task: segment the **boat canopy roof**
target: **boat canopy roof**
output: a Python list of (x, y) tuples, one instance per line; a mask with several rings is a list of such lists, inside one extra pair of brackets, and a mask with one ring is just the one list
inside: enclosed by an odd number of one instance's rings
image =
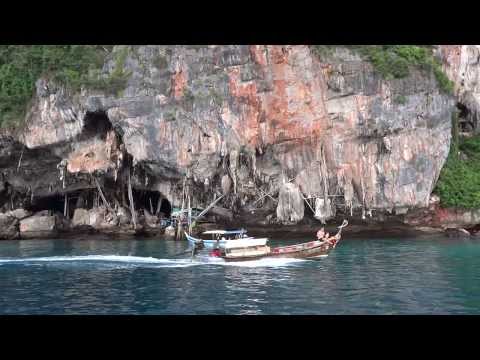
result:
[(224, 235), (239, 234), (243, 234), (247, 232), (245, 229), (242, 229), (238, 230), (211, 230), (203, 232), (203, 234), (217, 234)]
[(246, 248), (260, 246), (264, 246), (268, 243), (268, 238), (248, 238), (244, 239), (226, 241), (224, 245), (225, 249), (242, 248)]

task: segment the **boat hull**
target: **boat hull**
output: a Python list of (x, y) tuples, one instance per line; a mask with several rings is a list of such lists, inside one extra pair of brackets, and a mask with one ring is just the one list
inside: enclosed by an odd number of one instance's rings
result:
[(256, 256), (250, 256), (234, 258), (222, 257), (226, 262), (232, 262), (247, 261), (251, 261), (258, 260), (263, 258), (267, 258), (270, 256), (268, 255), (258, 255)]
[(326, 244), (314, 247), (295, 251), (280, 253), (275, 253), (273, 252), (268, 255), (269, 257), (282, 258), (314, 258), (324, 256), (328, 254), (328, 253), (335, 247), (329, 244)]
[(312, 242), (290, 246), (278, 247), (271, 250), (270, 253), (263, 255), (248, 257), (243, 257), (231, 258), (223, 257), (225, 261), (232, 262), (256, 260), (264, 258), (287, 258), (310, 259), (320, 258), (325, 256), (333, 249), (334, 249), (338, 241), (325, 242), (313, 241)]

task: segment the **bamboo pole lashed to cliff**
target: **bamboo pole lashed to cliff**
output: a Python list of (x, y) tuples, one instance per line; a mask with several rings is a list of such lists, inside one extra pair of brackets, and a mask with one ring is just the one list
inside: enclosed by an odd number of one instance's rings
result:
[(194, 226), (197, 220), (201, 217), (205, 215), (217, 202), (225, 196), (226, 195), (222, 195), (216, 199), (205, 209), (197, 216), (196, 217), (192, 224), (192, 226)]
[(190, 193), (188, 196), (188, 219), (189, 229), (189, 233), (191, 233), (192, 229), (192, 215), (191, 202)]
[(131, 212), (132, 216), (132, 219), (135, 231), (137, 229), (136, 220), (136, 216), (135, 212), (133, 196), (131, 183), (131, 179), (130, 170), (128, 173), (128, 194), (130, 205)]
[(105, 197), (98, 181), (95, 176), (92, 175), (93, 178), (100, 196), (108, 209), (110, 211), (113, 213), (115, 213), (113, 209), (110, 205), (106, 198)]
[(24, 152), (25, 148), (25, 145), (22, 149), (22, 150), (19, 160), (16, 171), (18, 172), (20, 168)]

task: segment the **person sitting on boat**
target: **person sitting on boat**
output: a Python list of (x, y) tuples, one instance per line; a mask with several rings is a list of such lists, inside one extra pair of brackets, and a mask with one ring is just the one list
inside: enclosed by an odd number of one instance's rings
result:
[(341, 236), (338, 232), (336, 235), (327, 240), (327, 241), (333, 245), (335, 245), (340, 239)]
[(221, 256), (221, 252), (219, 247), (218, 246), (213, 249), (213, 250), (210, 254), (210, 256), (215, 257), (219, 257)]
[(317, 232), (317, 238), (320, 242), (322, 240), (325, 234), (325, 231), (323, 227)]

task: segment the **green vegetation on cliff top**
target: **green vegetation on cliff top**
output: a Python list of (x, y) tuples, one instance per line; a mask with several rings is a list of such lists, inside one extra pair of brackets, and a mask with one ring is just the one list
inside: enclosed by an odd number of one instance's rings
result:
[(408, 76), (410, 67), (416, 67), (426, 71), (430, 71), (434, 74), (440, 89), (446, 93), (452, 93), (453, 89), (453, 84), (447, 77), (443, 71), (440, 60), (434, 56), (432, 46), (398, 45), (313, 45), (312, 50), (320, 57), (330, 54), (334, 48), (339, 46), (347, 48), (357, 53), (372, 63), (376, 71), (382, 74), (385, 79), (402, 78)]
[(112, 50), (113, 46), (81, 45), (0, 45), (0, 127), (14, 127), (21, 123), (25, 116), (27, 105), (34, 93), (35, 83), (41, 76), (45, 76), (70, 89), (77, 90), (82, 86), (116, 92), (125, 86), (127, 75), (123, 70), (125, 59), (125, 50), (118, 51), (116, 67), (109, 77), (101, 77), (101, 71), (106, 57)]
[(434, 192), (440, 196), (442, 207), (454, 207), (466, 209), (476, 209), (480, 208), (480, 136), (463, 139), (458, 138), (456, 118), (453, 119), (452, 140), (449, 156), (442, 170)]

